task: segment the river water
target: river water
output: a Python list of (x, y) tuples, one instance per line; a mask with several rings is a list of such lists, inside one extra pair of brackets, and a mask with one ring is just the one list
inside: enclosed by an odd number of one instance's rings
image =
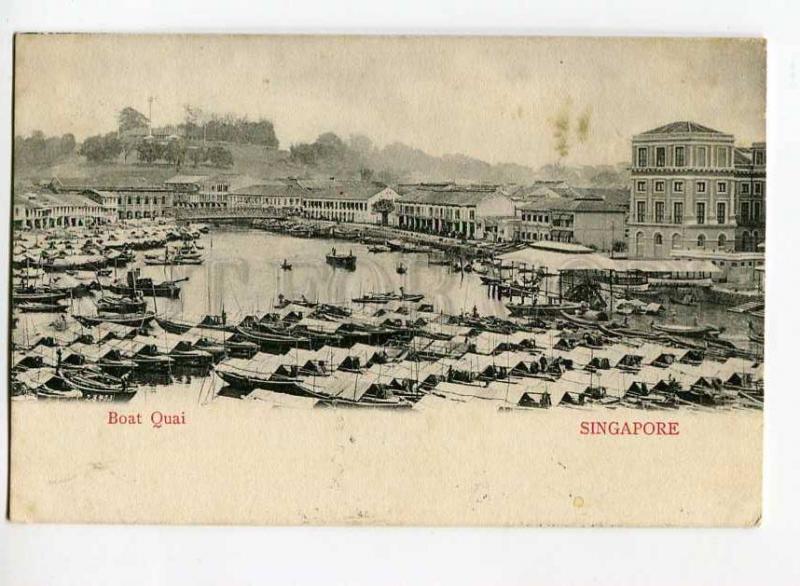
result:
[[(256, 230), (217, 229), (201, 239), (206, 259), (205, 265), (174, 267), (143, 267), (143, 274), (157, 279), (189, 277), (179, 300), (156, 300), (158, 312), (189, 316), (217, 313), (224, 307), (231, 321), (248, 314), (265, 312), (276, 304), (280, 293), (292, 299), (305, 295), (308, 300), (346, 304), (357, 308), (352, 299), (368, 293), (396, 291), (402, 286), (409, 293), (424, 293), (425, 301), (433, 304), (436, 311), (454, 314), (471, 311), (475, 306), (482, 315), (508, 315), (503, 301), (491, 297), (477, 274), (453, 272), (448, 267), (429, 264), (427, 253), (369, 253), (366, 246), (356, 242), (299, 238)], [(647, 329), (651, 321), (682, 324), (709, 323), (726, 328), (722, 337), (738, 343), (747, 341), (748, 317), (726, 311), (728, 307), (707, 303), (692, 307), (668, 303), (664, 314), (657, 316), (630, 316), (631, 326)], [(358, 257), (356, 271), (333, 268), (325, 262), (325, 255), (335, 248), (339, 254), (351, 252)], [(396, 273), (398, 262), (409, 268), (404, 275)], [(280, 265), (286, 259), (293, 269), (285, 272)]]
[[(203, 265), (170, 267), (142, 265), (143, 255), (159, 253), (151, 251), (137, 253), (142, 274), (157, 280), (187, 278), (179, 299), (149, 298), (150, 308), (158, 313), (191, 319), (208, 313), (217, 314), (224, 308), (230, 324), (249, 314), (262, 314), (277, 304), (279, 293), (294, 299), (303, 295), (310, 300), (359, 306), (351, 300), (366, 293), (396, 291), (402, 286), (409, 293), (424, 293), (426, 301), (433, 304), (436, 311), (451, 313), (470, 312), (474, 306), (483, 315), (507, 315), (504, 302), (491, 297), (477, 275), (453, 272), (447, 267), (428, 264), (428, 255), (421, 253), (369, 253), (366, 246), (355, 242), (318, 239), (305, 239), (248, 229), (216, 228), (198, 241), (206, 259)], [(651, 321), (674, 323), (691, 323), (695, 320), (726, 327), (723, 337), (747, 349), (747, 317), (727, 311), (723, 306), (703, 304), (696, 307), (673, 305), (661, 316), (630, 316), (631, 326), (647, 328)], [(154, 380), (141, 391), (133, 401), (147, 400), (148, 396), (166, 391), (203, 402), (212, 398), (221, 385), (217, 378), (200, 376), (187, 372), (175, 377), (169, 386)], [(23, 344), (33, 338), (36, 332), (45, 332), (56, 317), (52, 314), (16, 314), (20, 321), (14, 333), (16, 340)], [(340, 253), (353, 252), (358, 258), (356, 271), (335, 268), (325, 263), (325, 255), (334, 248)], [(95, 313), (90, 297), (73, 300), (73, 312), (78, 313)], [(400, 261), (409, 268), (405, 275), (398, 274), (395, 269)], [(285, 260), (293, 266), (291, 270), (281, 270), (281, 263)]]
[[(156, 279), (189, 277), (179, 300), (156, 300), (159, 312), (193, 315), (219, 312), (223, 307), (233, 322), (239, 316), (266, 312), (277, 303), (279, 293), (294, 299), (303, 295), (310, 300), (356, 306), (352, 299), (368, 293), (398, 291), (401, 286), (409, 293), (424, 293), (426, 301), (434, 304), (435, 310), (449, 313), (470, 312), (475, 305), (482, 314), (502, 315), (506, 313), (502, 302), (490, 298), (477, 275), (452, 272), (446, 267), (428, 264), (428, 255), (420, 253), (369, 253), (366, 246), (356, 242), (298, 238), (256, 230), (219, 230), (203, 237), (200, 243), (205, 249), (206, 262), (199, 266), (163, 267), (143, 267), (142, 274)], [(326, 263), (325, 255), (335, 248), (338, 254), (354, 253), (357, 257), (356, 271), (334, 268)], [(397, 264), (402, 262), (409, 270), (403, 275), (396, 273)], [(285, 260), (292, 265), (292, 270), (282, 270), (281, 263)]]

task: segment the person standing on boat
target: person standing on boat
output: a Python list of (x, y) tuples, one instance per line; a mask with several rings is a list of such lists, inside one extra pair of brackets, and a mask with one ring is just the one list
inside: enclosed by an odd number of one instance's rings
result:
[(62, 360), (62, 349), (59, 347), (56, 352), (57, 356), (57, 361), (56, 372), (60, 372)]

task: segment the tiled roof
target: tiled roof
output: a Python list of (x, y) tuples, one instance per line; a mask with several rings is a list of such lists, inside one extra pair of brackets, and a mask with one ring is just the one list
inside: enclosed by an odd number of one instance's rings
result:
[(473, 206), (478, 204), (490, 197), (498, 195), (494, 190), (490, 191), (486, 190), (460, 190), (456, 189), (434, 190), (421, 189), (404, 194), (399, 201), (406, 203), (423, 203), (445, 205)]
[(579, 197), (586, 199), (602, 199), (608, 204), (621, 207), (628, 207), (630, 198), (630, 188), (601, 188), (591, 187), (589, 188), (574, 188)]
[(41, 209), (47, 207), (41, 203), (32, 200), (27, 197), (27, 195), (19, 194), (14, 194), (13, 201), (14, 205), (18, 205), (32, 209)]
[(738, 147), (734, 149), (734, 165), (743, 165), (747, 166), (752, 164), (752, 149), (745, 147)]
[(567, 198), (548, 198), (544, 197), (539, 199), (531, 201), (520, 206), (519, 207), (520, 210), (531, 211), (549, 211), (553, 209), (563, 209), (563, 206), (567, 206), (571, 200)]
[(285, 196), (294, 197), (301, 197), (308, 194), (308, 191), (295, 184), (291, 184), (281, 181), (276, 180), (272, 181), (266, 181), (256, 184), (238, 188), (230, 192), (237, 195), (272, 196), (281, 197)]
[(540, 200), (531, 202), (520, 207), (519, 209), (527, 211), (565, 211), (588, 212), (610, 212), (625, 213), (619, 203), (606, 201), (598, 198), (543, 198)]
[(666, 134), (689, 133), (716, 134), (724, 134), (724, 133), (697, 123), (689, 121), (677, 121), (652, 129), (641, 134)]
[(15, 194), (14, 199), (15, 203), (28, 202), (33, 206), (44, 207), (61, 207), (65, 206), (80, 207), (100, 207), (100, 204), (85, 196), (72, 193), (60, 193), (56, 194), (42, 191), (43, 192), (29, 192), (19, 195)]
[(310, 190), (305, 192), (304, 195), (307, 199), (328, 199), (363, 200), (368, 200), (376, 194), (386, 189), (385, 185), (380, 183), (358, 182), (329, 182), (327, 186), (323, 187), (307, 187), (309, 182), (303, 181), (298, 181), (300, 186)]

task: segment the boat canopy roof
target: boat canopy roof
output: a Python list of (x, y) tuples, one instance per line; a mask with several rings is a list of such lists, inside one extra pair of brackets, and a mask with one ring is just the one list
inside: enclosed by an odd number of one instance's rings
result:
[(129, 338), (135, 336), (137, 329), (133, 327), (109, 322), (102, 322), (95, 326), (92, 331), (92, 336), (98, 343), (112, 337), (119, 339)]
[(718, 273), (722, 271), (709, 260), (654, 259), (650, 260), (642, 259), (617, 259), (612, 261), (616, 266), (610, 267), (620, 272), (627, 271), (639, 271), (649, 273), (673, 274), (678, 273)]
[(377, 378), (374, 374), (364, 373), (337, 372), (328, 377), (321, 377), (314, 380), (314, 385), (313, 389), (318, 393), (327, 395), (333, 398), (339, 398), (352, 401), (359, 401), (372, 385), (377, 383)]
[(310, 330), (319, 331), (331, 334), (335, 333), (342, 325), (342, 322), (337, 322), (312, 318), (308, 317), (305, 317), (297, 323), (298, 326), (305, 327)]
[(18, 373), (15, 378), (30, 388), (36, 388), (48, 382), (52, 377), (56, 376), (56, 372), (54, 368), (46, 367), (45, 368), (33, 369)]
[(193, 327), (182, 336), (190, 338), (195, 343), (203, 339), (220, 344), (226, 342), (235, 335), (233, 332), (226, 331), (224, 330)]
[(506, 263), (524, 264), (530, 267), (546, 267), (549, 272), (559, 272), (567, 270), (600, 270), (617, 269), (616, 261), (597, 253), (589, 252), (557, 251), (531, 247), (527, 247), (517, 251), (501, 254), (500, 259)]

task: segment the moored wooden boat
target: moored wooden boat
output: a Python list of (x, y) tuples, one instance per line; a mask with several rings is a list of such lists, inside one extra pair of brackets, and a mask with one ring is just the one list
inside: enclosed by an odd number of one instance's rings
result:
[(70, 307), (67, 304), (53, 303), (21, 302), (17, 304), (16, 307), (19, 311), (27, 313), (57, 313), (64, 312)]
[(670, 324), (658, 324), (654, 323), (650, 325), (654, 330), (668, 334), (689, 337), (704, 337), (710, 334), (717, 333), (720, 331), (717, 327), (710, 325), (692, 325)]
[(311, 340), (306, 337), (271, 333), (266, 333), (259, 331), (254, 328), (245, 326), (236, 326), (236, 332), (246, 340), (254, 342), (258, 344), (263, 352), (274, 354), (283, 354), (294, 348), (300, 348), (309, 349), (312, 347)]
[(507, 303), (506, 306), (512, 317), (541, 316), (558, 316), (563, 311), (571, 311), (580, 307), (580, 304), (575, 302), (565, 302), (561, 303)]
[(97, 315), (75, 315), (74, 317), (81, 323), (86, 326), (95, 326), (101, 323), (106, 322), (142, 328), (152, 321), (155, 317), (155, 312), (145, 312), (126, 314), (107, 312), (98, 313)]
[(69, 297), (68, 291), (47, 287), (20, 287), (14, 289), (12, 295), (12, 299), (15, 304), (27, 302), (40, 303), (48, 303), (52, 304)]
[(118, 378), (104, 372), (91, 369), (61, 369), (60, 375), (70, 387), (80, 391), (85, 399), (103, 401), (128, 401), (136, 394), (137, 388), (127, 382), (127, 377)]
[(139, 277), (138, 270), (127, 272), (126, 281), (118, 281), (108, 286), (108, 290), (116, 294), (129, 297), (134, 297), (140, 293), (145, 296), (178, 298), (180, 294), (180, 288), (179, 284), (189, 280), (185, 278), (172, 281), (164, 281), (160, 283), (155, 283), (150, 277)]
[(337, 254), (334, 248), (332, 252), (326, 255), (326, 262), (331, 265), (337, 268), (343, 268), (349, 270), (355, 270), (356, 266), (357, 257), (350, 252), (346, 255)]
[(122, 313), (120, 314), (131, 313), (138, 313), (146, 311), (147, 303), (140, 293), (137, 297), (113, 296), (103, 296), (96, 300), (95, 304), (99, 312)]

